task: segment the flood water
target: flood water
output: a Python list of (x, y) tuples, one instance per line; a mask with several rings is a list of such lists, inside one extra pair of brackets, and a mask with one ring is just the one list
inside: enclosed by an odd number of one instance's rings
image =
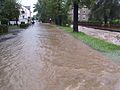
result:
[(107, 59), (99, 53), (93, 50), (89, 47), (81, 42), (75, 39), (71, 36), (67, 34), (48, 24), (42, 24), (36, 23), (35, 25), (31, 26), (27, 29), (17, 34), (12, 38), (7, 39), (0, 42), (0, 90), (120, 90), (120, 67)]

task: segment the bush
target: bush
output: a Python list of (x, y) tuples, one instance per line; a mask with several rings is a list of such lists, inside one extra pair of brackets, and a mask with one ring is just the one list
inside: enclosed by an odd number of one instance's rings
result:
[(26, 28), (30, 25), (27, 23), (26, 25), (25, 22), (21, 22), (20, 27), (21, 28)]
[(120, 20), (118, 18), (117, 20), (113, 20), (109, 23), (114, 24), (120, 24)]
[(2, 18), (1, 20), (1, 24), (4, 25), (8, 25), (8, 21), (10, 21), (6, 18)]
[(8, 26), (6, 25), (0, 25), (0, 33), (8, 33)]

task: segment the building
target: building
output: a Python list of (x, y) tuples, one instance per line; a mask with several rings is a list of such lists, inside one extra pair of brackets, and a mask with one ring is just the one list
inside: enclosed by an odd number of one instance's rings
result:
[(12, 25), (18, 24), (21, 24), (21, 22), (25, 22), (25, 24), (30, 23), (31, 23), (31, 13), (30, 6), (24, 6), (22, 4), (19, 10), (20, 12), (19, 18), (17, 23), (16, 20), (13, 20), (8, 23)]
[(18, 24), (22, 23), (20, 22), (30, 23), (31, 21), (31, 13), (30, 6), (25, 6), (21, 5), (19, 18)]
[[(78, 21), (88, 21), (89, 17), (90, 11), (87, 7), (84, 6), (83, 8), (79, 9), (78, 14)], [(72, 19), (73, 22), (73, 8), (69, 13), (69, 14)]]

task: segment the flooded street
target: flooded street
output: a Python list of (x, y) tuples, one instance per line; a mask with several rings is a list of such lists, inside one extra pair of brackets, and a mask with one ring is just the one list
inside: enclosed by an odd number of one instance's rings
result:
[(112, 62), (108, 60), (101, 54), (96, 51), (93, 50), (89, 47), (78, 40), (56, 28), (48, 24), (41, 24), (37, 23), (33, 26), (31, 26), (27, 29), (19, 33), (14, 35), (14, 38), (11, 38), (7, 40), (3, 41), (0, 42), (0, 90), (120, 90), (120, 67)]

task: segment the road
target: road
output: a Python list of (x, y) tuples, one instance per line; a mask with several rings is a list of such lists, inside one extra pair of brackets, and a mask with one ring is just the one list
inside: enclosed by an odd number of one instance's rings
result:
[(0, 90), (120, 90), (120, 67), (104, 57), (103, 55), (96, 51), (92, 49), (88, 46), (84, 44), (80, 41), (67, 34), (60, 30), (48, 24), (42, 24), (36, 23), (36, 24), (21, 32), (16, 34), (14, 34), (14, 37), (0, 42)]

